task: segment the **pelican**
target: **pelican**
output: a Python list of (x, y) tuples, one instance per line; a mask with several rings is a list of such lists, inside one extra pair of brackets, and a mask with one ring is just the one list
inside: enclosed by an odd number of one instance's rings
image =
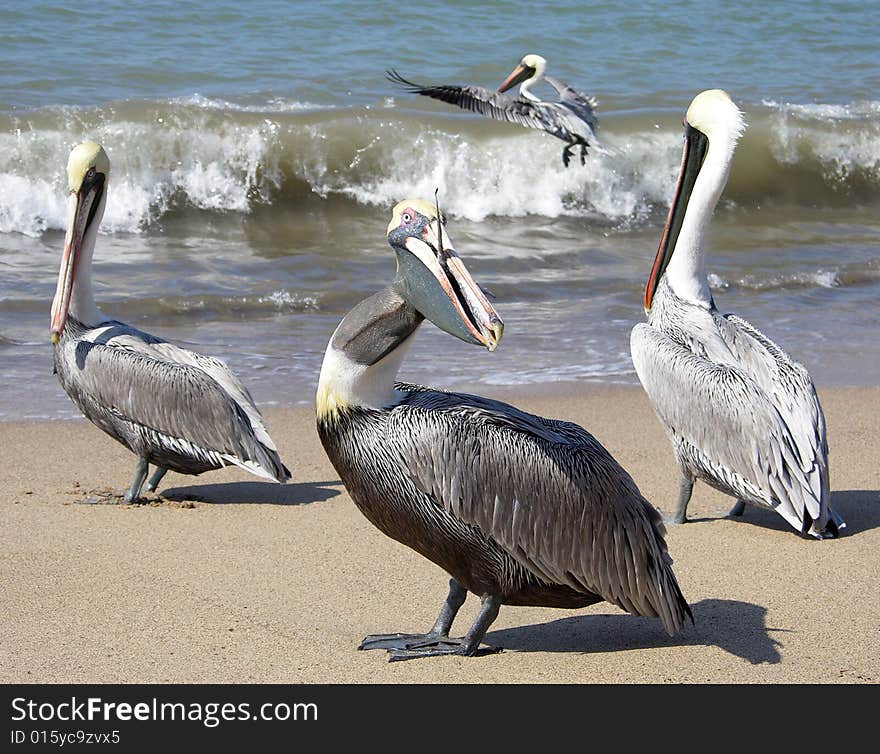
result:
[(131, 450), (138, 457), (134, 479), (123, 497), (128, 503), (139, 498), (152, 462), (156, 468), (145, 489), (153, 492), (168, 469), (190, 475), (233, 464), (261, 477), (282, 482), (290, 478), (249, 392), (222, 361), (183, 349), (106, 316), (97, 308), (92, 294), (91, 265), (97, 233), (105, 208), (110, 165), (106, 152), (99, 143), (83, 143), (72, 149), (67, 166), (69, 185), (68, 224), (58, 282), (52, 307), (50, 331), (54, 350), (55, 372), (68, 395), (90, 421)]
[[(517, 123), (524, 126), (545, 131), (567, 143), (561, 156), (565, 167), (569, 166), (573, 146), (580, 147), (580, 162), (584, 165), (588, 147), (594, 140), (598, 122), (594, 109), (597, 105), (595, 98), (582, 94), (553, 78), (545, 75), (546, 59), (538, 55), (528, 53), (495, 92), (478, 86), (422, 86), (409, 81), (393, 70), (385, 72), (389, 80), (406, 88), (409, 92), (437, 99), (497, 120)], [(558, 102), (543, 101), (530, 90), (542, 79), (555, 89), (559, 98)], [(521, 84), (518, 98), (503, 94), (517, 84)]]
[[(632, 478), (590, 434), (575, 424), (542, 418), (494, 400), (396, 382), (396, 373), (424, 318), (466, 342), (495, 350), (504, 324), (455, 251), (438, 208), (423, 200), (405, 200), (394, 207), (386, 236), (397, 258), (397, 273), (389, 286), (355, 306), (338, 325), (325, 352), (316, 399), (317, 427), (323, 446), (358, 508), (379, 530), (437, 564), (451, 576), (449, 593), (434, 626), (425, 634), (391, 634), (366, 636), (359, 648), (389, 650), (391, 660), (447, 654), (482, 655), (480, 643), (503, 604), (576, 608), (607, 600), (634, 614), (659, 617), (670, 634), (678, 631), (691, 613), (674, 576), (659, 513), (641, 495)], [(481, 599), (479, 615), (463, 638), (450, 638), (449, 630), (469, 591)]]
[(825, 420), (813, 382), (806, 369), (749, 322), (731, 314), (720, 315), (710, 292), (705, 265), (705, 239), (712, 213), (727, 181), (736, 144), (745, 126), (743, 116), (725, 91), (711, 89), (696, 96), (686, 112), (683, 163), (669, 214), (645, 291), (644, 302), (648, 323), (635, 325), (631, 334), (631, 353), (637, 373), (673, 446), (682, 473), (679, 498), (671, 522), (683, 524), (695, 480), (700, 479), (738, 500), (730, 514), (741, 515), (746, 503), (776, 510), (793, 528), (818, 538), (834, 537), (845, 524), (831, 509)]

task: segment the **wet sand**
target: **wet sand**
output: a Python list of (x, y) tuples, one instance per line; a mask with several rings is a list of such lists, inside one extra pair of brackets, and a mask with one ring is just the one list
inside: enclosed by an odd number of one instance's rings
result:
[[(160, 490), (163, 498), (146, 505), (107, 504), (106, 491), (123, 491), (134, 469), (133, 456), (88, 422), (0, 423), (0, 636), (0, 682), (369, 682), (608, 683), (671, 682), (880, 682), (880, 580), (876, 577), (880, 547), (880, 388), (821, 390), (828, 423), (834, 506), (849, 524), (841, 539), (821, 542), (801, 539), (778, 515), (749, 507), (741, 520), (724, 517), (733, 501), (703, 485), (696, 486), (686, 526), (670, 527), (667, 539), (677, 577), (697, 620), (676, 637), (668, 638), (658, 620), (634, 617), (605, 602), (578, 611), (503, 607), (485, 642), (504, 651), (480, 658), (445, 657), (388, 664), (384, 652), (355, 649), (365, 633), (425, 630), (433, 623), (446, 592), (446, 577), (436, 566), (378, 532), (355, 508), (321, 449), (311, 409), (269, 411), (270, 429), (295, 479), (285, 486), (266, 483), (234, 469), (190, 477), (169, 473)], [(567, 395), (528, 396), (512, 401), (528, 410), (578, 422), (594, 433), (631, 473), (648, 499), (668, 511), (678, 492), (678, 478), (670, 447), (642, 391), (617, 387)], [(471, 595), (452, 632), (462, 634), (476, 614), (478, 601)]]

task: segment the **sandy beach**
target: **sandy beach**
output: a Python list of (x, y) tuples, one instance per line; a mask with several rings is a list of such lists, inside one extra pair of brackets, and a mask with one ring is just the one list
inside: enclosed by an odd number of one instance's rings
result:
[[(876, 577), (880, 535), (880, 455), (875, 434), (880, 422), (880, 388), (820, 390), (828, 423), (834, 506), (849, 524), (840, 540), (820, 542), (801, 539), (777, 514), (750, 508), (739, 521), (724, 517), (733, 501), (700, 484), (688, 509), (693, 522), (669, 529), (667, 540), (677, 576), (697, 623), (669, 639), (658, 620), (634, 617), (605, 602), (578, 611), (504, 607), (485, 640), (503, 652), (479, 658), (437, 658), (388, 664), (384, 652), (360, 652), (355, 648), (365, 633), (424, 630), (431, 625), (445, 595), (446, 577), (436, 566), (378, 532), (356, 509), (323, 452), (308, 408), (267, 412), (271, 430), (295, 479), (285, 486), (264, 483), (238, 470), (224, 470), (192, 478), (169, 473), (161, 489), (163, 499), (144, 505), (107, 504), (101, 493), (126, 487), (134, 461), (125, 449), (87, 422), (0, 423), (0, 591), (5, 609), (0, 614), (0, 682), (55, 682), (510, 683), (877, 682), (880, 678), (880, 583)], [(651, 502), (668, 510), (677, 494), (677, 471), (669, 445), (641, 389), (605, 388), (509, 399), (527, 410), (578, 422), (593, 432), (630, 472)], [(470, 596), (452, 632), (462, 633), (476, 614), (477, 600)]]

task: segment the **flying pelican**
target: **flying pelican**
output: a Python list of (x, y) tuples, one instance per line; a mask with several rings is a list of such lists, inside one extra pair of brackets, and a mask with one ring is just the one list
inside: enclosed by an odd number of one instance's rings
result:
[[(582, 94), (553, 78), (545, 75), (546, 60), (538, 55), (530, 54), (523, 57), (520, 63), (495, 92), (478, 86), (422, 86), (409, 81), (393, 70), (385, 72), (389, 80), (406, 88), (409, 92), (431, 97), (498, 120), (517, 123), (524, 126), (544, 131), (566, 142), (562, 155), (564, 165), (568, 168), (573, 147), (580, 146), (580, 162), (584, 165), (588, 147), (595, 138), (598, 122), (594, 109), (597, 105), (595, 98)], [(543, 101), (530, 91), (542, 78), (555, 89), (559, 98), (558, 102)], [(521, 84), (518, 98), (503, 94), (518, 83)]]
[(91, 265), (98, 228), (105, 209), (110, 164), (108, 156), (100, 144), (84, 143), (72, 149), (67, 166), (70, 193), (68, 223), (58, 282), (51, 313), (51, 337), (54, 348), (54, 368), (67, 394), (89, 420), (131, 450), (138, 458), (134, 479), (124, 498), (128, 503), (139, 498), (151, 462), (157, 466), (145, 489), (153, 491), (168, 469), (190, 475), (233, 464), (264, 478), (282, 482), (290, 479), (249, 392), (223, 362), (183, 349), (106, 316), (96, 307), (92, 292)]
[[(407, 200), (395, 205), (386, 235), (397, 257), (397, 273), (389, 286), (358, 304), (343, 318), (327, 346), (316, 398), (318, 434), (330, 459), (360, 511), (387, 536), (405, 544), (441, 567), (451, 576), (449, 592), (435, 625), (425, 634), (367, 635), (360, 649), (389, 649), (391, 660), (447, 654), (474, 655), (502, 604), (576, 608), (607, 600), (634, 614), (659, 617), (670, 634), (678, 631), (690, 610), (675, 579), (659, 513), (642, 496), (631, 478), (591, 434), (575, 424), (542, 418), (494, 400), (395, 382), (396, 373), (424, 318), (465, 342), (496, 349), (504, 324), (453, 248), (438, 208), (422, 200)], [(469, 590), (481, 598), (480, 613), (463, 639), (449, 638), (450, 627)]]
[(709, 288), (705, 266), (705, 239), (712, 213), (727, 181), (735, 147), (745, 125), (742, 114), (723, 90), (707, 90), (696, 96), (687, 111), (682, 166), (670, 211), (646, 288), (644, 302), (648, 323), (636, 325), (631, 332), (631, 354), (639, 377), (673, 445), (682, 474), (679, 499), (671, 521), (683, 524), (696, 478), (738, 499), (731, 515), (741, 515), (746, 503), (775, 510), (798, 531), (820, 538), (836, 536), (844, 521), (831, 510), (825, 419), (809, 372), (750, 323), (732, 314), (719, 314)]

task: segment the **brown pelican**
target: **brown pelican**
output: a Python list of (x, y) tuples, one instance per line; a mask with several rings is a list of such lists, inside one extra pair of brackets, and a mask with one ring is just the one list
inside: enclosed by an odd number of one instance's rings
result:
[[(360, 511), (384, 533), (431, 560), (451, 575), (449, 594), (435, 624), (427, 633), (366, 636), (360, 649), (388, 648), (392, 660), (444, 654), (475, 655), (501, 604), (576, 608), (607, 600), (634, 614), (659, 617), (670, 634), (679, 630), (690, 611), (672, 572), (659, 513), (641, 495), (632, 479), (590, 433), (575, 424), (542, 418), (493, 400), (395, 382), (397, 371), (424, 317), (464, 341), (494, 350), (501, 337), (503, 323), (453, 248), (438, 209), (423, 200), (406, 200), (395, 206), (386, 236), (397, 256), (397, 274), (389, 286), (354, 307), (338, 326), (326, 350), (317, 393), (317, 426), (324, 448)], [(452, 623), (469, 590), (481, 598), (481, 611), (468, 632), (461, 640), (448, 637)]]
[[(569, 167), (572, 148), (579, 145), (581, 165), (585, 163), (587, 149), (594, 140), (598, 121), (594, 111), (597, 103), (593, 97), (584, 95), (553, 78), (545, 75), (546, 60), (538, 55), (530, 54), (523, 57), (520, 63), (495, 92), (478, 86), (422, 86), (409, 81), (393, 70), (385, 72), (389, 80), (406, 88), (409, 92), (431, 97), (498, 120), (517, 123), (527, 127), (545, 131), (567, 143), (562, 154), (564, 166)], [(543, 102), (530, 89), (542, 79), (557, 91), (559, 102)], [(521, 84), (518, 98), (503, 94), (518, 83)]]
[(705, 267), (705, 240), (712, 212), (727, 181), (736, 143), (745, 126), (742, 114), (723, 90), (708, 90), (695, 97), (686, 114), (683, 162), (673, 201), (645, 292), (644, 304), (649, 323), (634, 326), (631, 336), (631, 354), (639, 377), (673, 445), (682, 473), (680, 495), (672, 521), (682, 524), (696, 478), (739, 499), (731, 514), (741, 515), (745, 503), (773, 509), (799, 531), (821, 538), (836, 535), (845, 523), (831, 510), (825, 420), (813, 383), (806, 369), (750, 323), (736, 316), (719, 314), (710, 292)]
[(73, 149), (68, 160), (69, 217), (58, 283), (50, 317), (55, 369), (66, 392), (89, 420), (134, 452), (138, 459), (134, 479), (124, 498), (129, 502), (138, 498), (151, 462), (157, 466), (145, 489), (154, 490), (168, 469), (191, 475), (233, 464), (259, 476), (283, 482), (289, 477), (249, 392), (223, 362), (178, 347), (106, 316), (96, 307), (92, 292), (91, 265), (96, 236), (105, 208), (110, 162), (100, 144), (84, 143)]

